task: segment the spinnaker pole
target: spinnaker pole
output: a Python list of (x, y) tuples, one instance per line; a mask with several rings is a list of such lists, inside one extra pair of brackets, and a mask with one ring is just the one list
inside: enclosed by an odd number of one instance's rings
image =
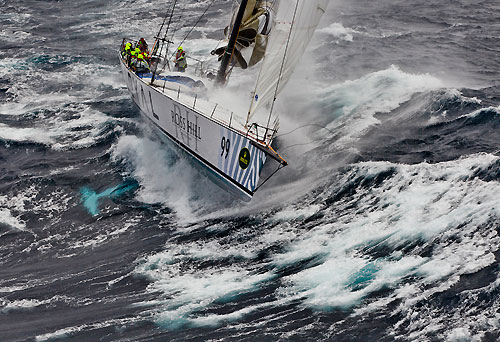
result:
[(248, 0), (242, 0), (236, 17), (227, 47), (223, 56), (216, 80), (218, 84), (224, 84), (226, 80), (226, 71), (234, 51), (235, 46), (244, 14), (247, 6)]

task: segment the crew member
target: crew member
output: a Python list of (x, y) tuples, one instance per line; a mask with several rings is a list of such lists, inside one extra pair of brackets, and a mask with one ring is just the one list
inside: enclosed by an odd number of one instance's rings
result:
[(139, 43), (138, 41), (138, 46), (141, 51), (144, 52), (148, 52), (149, 50), (148, 51), (148, 46), (144, 38), (140, 38)]
[(133, 45), (129, 42), (127, 42), (124, 47), (122, 53), (122, 55), (125, 59), (129, 54), (130, 56), (131, 50), (131, 46)]
[(183, 49), (181, 45), (177, 50), (177, 51), (174, 62), (175, 64), (175, 71), (177, 71), (184, 72), (187, 66), (187, 63), (184, 50)]
[(135, 49), (131, 49), (131, 57), (129, 67), (133, 70), (135, 71), (137, 66), (138, 58), (138, 56), (141, 52), (139, 48), (137, 46)]
[(126, 61), (127, 65), (130, 65), (131, 52), (131, 48), (132, 44), (129, 42), (127, 42), (124, 47), (123, 51), (122, 52), (122, 56), (125, 61)]
[(148, 70), (150, 70), (149, 65), (146, 59), (145, 54), (145, 53), (140, 52), (137, 56), (137, 60), (136, 71), (139, 72), (145, 72)]

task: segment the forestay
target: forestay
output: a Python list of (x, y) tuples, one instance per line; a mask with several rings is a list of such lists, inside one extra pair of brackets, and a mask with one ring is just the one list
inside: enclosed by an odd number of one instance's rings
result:
[(301, 0), (289, 1), (281, 0), (278, 5), (275, 23), (271, 33), (263, 63), (258, 78), (247, 121), (251, 123), (256, 122), (261, 125), (269, 126), (269, 123), (277, 123), (277, 118), (274, 113), (264, 116), (254, 117), (258, 111), (271, 103), (284, 87), (302, 56), (328, 4), (328, 0)]

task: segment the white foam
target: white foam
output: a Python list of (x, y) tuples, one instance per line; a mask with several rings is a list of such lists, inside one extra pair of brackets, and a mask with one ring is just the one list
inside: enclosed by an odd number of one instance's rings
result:
[(28, 64), (25, 60), (17, 59), (19, 58), (5, 57), (7, 58), (2, 58), (0, 61), (0, 70), (3, 69), (7, 69), (3, 71), (6, 72), (13, 72), (17, 70), (23, 70), (28, 68)]
[(49, 145), (55, 142), (53, 135), (53, 133), (42, 128), (14, 128), (9, 126), (5, 124), (0, 123), (0, 139), (17, 142), (33, 142), (42, 144)]
[(497, 113), (498, 114), (500, 114), (500, 106), (494, 107), (492, 106), (488, 106), (490, 107), (481, 108), (470, 113), (462, 116), (460, 118), (464, 117), (468, 117), (471, 118), (475, 117), (482, 112), (487, 111), (493, 111)]
[(476, 337), (475, 339), (471, 334), (471, 333), (467, 327), (462, 327), (460, 328), (456, 328), (449, 332), (447, 336), (447, 341), (452, 342), (466, 342), (481, 341), (481, 339)]
[(304, 208), (295, 208), (285, 209), (280, 211), (276, 213), (273, 217), (274, 220), (282, 221), (286, 221), (294, 219), (299, 219), (312, 216), (313, 215), (318, 212), (321, 208), (321, 206), (317, 205), (311, 205), (313, 206), (308, 206)]
[(112, 156), (115, 161), (122, 160), (132, 165), (134, 178), (140, 182), (140, 187), (137, 196), (140, 201), (147, 203), (166, 203), (174, 209), (181, 220), (190, 221), (193, 217), (193, 209), (190, 198), (194, 193), (191, 187), (194, 181), (194, 176), (196, 173), (186, 159), (176, 157), (173, 150), (160, 142), (134, 136), (122, 136), (112, 148)]
[(211, 326), (217, 326), (221, 324), (238, 320), (247, 315), (253, 312), (269, 306), (271, 306), (267, 303), (263, 303), (265, 304), (252, 305), (236, 311), (226, 314), (213, 314), (192, 318), (189, 323), (193, 326), (204, 326), (202, 327)]
[(327, 27), (324, 27), (317, 30), (317, 32), (331, 35), (335, 38), (338, 38), (347, 41), (353, 41), (353, 36), (354, 34), (358, 34), (359, 32), (353, 29), (344, 27), (341, 23), (333, 23)]
[(252, 245), (238, 244), (233, 244), (223, 243), (216, 241), (211, 241), (201, 244), (188, 244), (186, 249), (193, 258), (199, 259), (203, 259), (208, 258), (217, 260), (225, 258), (236, 257), (250, 259), (255, 256), (255, 250)]
[[(13, 191), (5, 193), (5, 195), (0, 195), (0, 222), (4, 223), (13, 228), (27, 232), (32, 232), (21, 218), (24, 213), (28, 212), (41, 218), (40, 220), (46, 220), (53, 219), (58, 220), (57, 214), (68, 208), (69, 202), (73, 200), (73, 194), (66, 192), (60, 188), (53, 189), (53, 191), (45, 193), (43, 202), (36, 199), (40, 191), (41, 184), (32, 184), (20, 191)], [(43, 241), (37, 239), (32, 243), (36, 244)], [(52, 235), (53, 238), (58, 235)], [(62, 239), (64, 237), (58, 236)]]
[(0, 305), (1, 307), (0, 312), (6, 313), (11, 311), (30, 310), (34, 308), (42, 305), (46, 305), (58, 301), (69, 301), (70, 299), (65, 296), (55, 296), (45, 300), (29, 299), (25, 299), (10, 301), (3, 299), (0, 300)]
[[(13, 127), (0, 123), (0, 139), (15, 142), (32, 142), (46, 145), (56, 150), (75, 149), (85, 148), (92, 145), (102, 137), (102, 130), (108, 122), (113, 121), (116, 123), (123, 121), (128, 121), (128, 119), (113, 119), (98, 111), (91, 109), (89, 105), (83, 104), (61, 104), (58, 110), (56, 109), (58, 105), (54, 103), (50, 105), (50, 111), (57, 110), (59, 115), (54, 115), (44, 118), (35, 127), (21, 128)], [(20, 105), (14, 105), (8, 110), (20, 110)], [(33, 108), (25, 108), (21, 110), (27, 112), (33, 110)], [(68, 119), (61, 119), (66, 115), (75, 116)], [(122, 130), (118, 124), (114, 131)], [(45, 105), (39, 104), (43, 107), (39, 109), (43, 113)]]
[(34, 340), (42, 342), (54, 340), (59, 339), (64, 339), (76, 334), (77, 333), (83, 331), (88, 331), (100, 329), (113, 326), (117, 327), (121, 327), (127, 324), (137, 323), (137, 317), (132, 318), (113, 319), (107, 321), (94, 323), (90, 324), (82, 324), (82, 325), (63, 328), (52, 332), (36, 336)]
[[(227, 257), (251, 258), (274, 242), (287, 249), (272, 256), (272, 267), (280, 268), (312, 257), (317, 264), (287, 277), (278, 292), (283, 304), (302, 298), (303, 305), (320, 310), (358, 305), (370, 294), (384, 287), (395, 288), (394, 294), (373, 303), (372, 310), (382, 307), (396, 298), (402, 300), (401, 311), (404, 316), (416, 301), (448, 288), (458, 280), (457, 275), (480, 269), (494, 261), (492, 251), (499, 241), (495, 233), (478, 238), (473, 228), (487, 221), (490, 214), (496, 214), (495, 194), (499, 190), (495, 183), (484, 183), (478, 180), (465, 181), (474, 171), (495, 161), (497, 157), (480, 155), (454, 162), (408, 166), (388, 163), (365, 163), (353, 166), (354, 170), (340, 181), (346, 183), (356, 174), (367, 178), (395, 167), (396, 175), (378, 187), (360, 190), (347, 200), (338, 200), (345, 216), (339, 217), (332, 208), (324, 210), (326, 215), (311, 231), (303, 232), (300, 220), (321, 210), (320, 206), (312, 204), (295, 205), (297, 188), (311, 189), (311, 184), (306, 182), (273, 192), (269, 187), (255, 197), (262, 203), (252, 204), (250, 209), (219, 211), (212, 216), (194, 217), (192, 179), (198, 176), (189, 165), (172, 157), (165, 147), (154, 140), (127, 136), (119, 139), (112, 151), (114, 160), (132, 164), (132, 174), (140, 183), (138, 199), (148, 203), (166, 203), (174, 208), (179, 216), (199, 222), (205, 218), (244, 214), (253, 211), (274, 224), (250, 243), (229, 245), (221, 239), (185, 244), (177, 248), (167, 243), (166, 251), (151, 256), (136, 268), (136, 272), (149, 277), (154, 283), (147, 290), (161, 295), (158, 300), (148, 304), (161, 305), (156, 318), (172, 326), (176, 324), (211, 325), (239, 318), (262, 307), (257, 305), (221, 315), (200, 315), (196, 313), (219, 301), (229, 300), (232, 296), (254, 290), (273, 275), (272, 271), (261, 276), (251, 266), (238, 264), (222, 268), (205, 266), (196, 270), (197, 261), (217, 261)], [(345, 147), (371, 126), (379, 123), (373, 114), (392, 111), (416, 93), (442, 88), (441, 82), (430, 75), (410, 75), (394, 67), (334, 86), (321, 93), (325, 103), (339, 102), (343, 119), (329, 125), (344, 135), (340, 147)], [(436, 247), (431, 256), (424, 258), (392, 251), (385, 260), (375, 260), (362, 248), (382, 244), (394, 249), (420, 240), (431, 244), (434, 238)], [(334, 23), (322, 31), (336, 38), (351, 40), (357, 32)], [(425, 334), (439, 331), (445, 324), (415, 317), (423, 334), (415, 334), (415, 339), (423, 338)], [(64, 337), (91, 326), (69, 327), (36, 338), (42, 340)], [(104, 69), (105, 77), (98, 76), (89, 84), (122, 87), (121, 82)], [(143, 23), (139, 19), (128, 27), (120, 20), (114, 29), (124, 32), (139, 32)], [(77, 144), (72, 145), (65, 141), (55, 147), (86, 146), (92, 142), (94, 130), (90, 130), (91, 138), (76, 138)], [(371, 264), (375, 269), (362, 286), (352, 286), (353, 279), (358, 279)], [(438, 240), (446, 234), (456, 234), (461, 240), (448, 246)], [(450, 338), (472, 335), (469, 328), (458, 328), (446, 336)], [(54, 130), (54, 139), (64, 137), (73, 140), (76, 136), (64, 135), (73, 127), (69, 125), (61, 131)], [(80, 29), (93, 33), (106, 28), (86, 23)], [(93, 72), (88, 66), (76, 65), (72, 72)], [(284, 209), (268, 215), (278, 201)], [(142, 10), (150, 7), (145, 0), (136, 4)], [(205, 1), (189, 5), (202, 8), (209, 2)], [(359, 203), (359, 210), (346, 208), (351, 203)], [(407, 276), (416, 277), (412, 284), (405, 284)], [(369, 202), (376, 198), (382, 199), (378, 205)], [(195, 51), (197, 43), (186, 47)], [(124, 14), (130, 9), (116, 9)], [(465, 228), (456, 229), (462, 223), (466, 223)], [(195, 266), (187, 268), (184, 262)], [(437, 281), (444, 286), (434, 285)], [(375, 210), (365, 210), (374, 206)]]
[[(240, 263), (244, 260), (251, 260), (256, 257), (256, 253), (264, 248), (275, 243), (280, 238), (269, 239), (270, 235), (263, 235), (261, 239), (244, 239), (253, 232), (251, 227), (241, 229), (229, 239), (206, 239), (199, 241), (182, 243), (168, 242), (162, 252), (150, 255), (139, 262), (134, 273), (147, 277), (152, 282), (148, 287), (148, 291), (155, 294), (155, 300), (142, 303), (141, 305), (154, 308), (155, 318), (160, 325), (170, 328), (176, 328), (186, 325), (200, 326), (205, 325), (216, 325), (229, 321), (236, 320), (253, 311), (257, 310), (263, 306), (274, 305), (274, 303), (261, 303), (257, 305), (220, 314), (204, 314), (199, 312), (213, 305), (228, 302), (237, 301), (237, 296), (258, 290), (262, 284), (275, 277), (274, 272), (264, 272), (249, 265), (241, 268)], [(232, 264), (228, 264), (226, 259), (234, 259), (239, 260)], [(211, 266), (196, 267), (200, 263)], [(237, 242), (240, 235), (244, 242)], [(224, 261), (224, 266), (220, 266), (220, 261)]]
[[(58, 150), (63, 149), (75, 149), (87, 147), (93, 145), (98, 139), (102, 138), (102, 131), (106, 123), (113, 121), (117, 123), (121, 121), (128, 121), (128, 119), (117, 119), (111, 118), (98, 111), (91, 109), (89, 105), (82, 103), (75, 103), (71, 104), (71, 99), (64, 95), (48, 95), (40, 99), (35, 100), (29, 103), (7, 103), (0, 106), (2, 113), (9, 115), (20, 115), (37, 112), (37, 119), (32, 127), (15, 127), (4, 124), (0, 124), (0, 139), (16, 142), (32, 142), (42, 144)], [(121, 130), (118, 124), (115, 130)], [(58, 115), (54, 115), (55, 111)]]
[[(12, 30), (6, 29), (8, 30), (4, 30), (0, 31), (0, 38), (7, 40), (21, 42), (28, 41), (26, 40), (32, 39), (32, 35), (31, 33), (20, 30)], [(41, 39), (39, 38), (37, 37), (37, 39)]]
[(35, 340), (38, 341), (49, 341), (57, 339), (62, 339), (83, 330), (89, 326), (87, 325), (81, 325), (83, 326), (71, 327), (65, 328), (57, 330), (53, 332), (40, 335), (36, 336)]
[(1, 312), (6, 313), (10, 311), (19, 310), (28, 310), (41, 305), (43, 304), (43, 302), (33, 299), (25, 299), (21, 300), (18, 300), (10, 302), (6, 302), (2, 301), (4, 303), (1, 303), (2, 308), (0, 310)]
[(19, 219), (13, 216), (9, 210), (5, 208), (0, 208), (0, 222), (6, 224), (11, 227), (20, 230), (25, 230), (26, 226), (24, 222), (23, 222)]
[(31, 14), (26, 11), (24, 11), (20, 13), (16, 11), (12, 12), (7, 12), (6, 10), (1, 13), (0, 15), (0, 19), (1, 18), (7, 22), (11, 22), (17, 26), (23, 26), (29, 23), (29, 21), (32, 16)]
[(0, 293), (10, 293), (23, 290), (29, 288), (28, 286), (24, 285), (13, 285), (15, 286), (1, 287), (0, 288)]
[(148, 269), (149, 265), (145, 263), (137, 271), (155, 281), (147, 289), (152, 292), (165, 294), (158, 302), (154, 301), (156, 306), (160, 303), (158, 312), (155, 316), (158, 323), (170, 328), (174, 328), (189, 324), (199, 325), (204, 323), (213, 324), (226, 320), (239, 318), (245, 312), (235, 312), (223, 315), (213, 315), (209, 317), (198, 315), (194, 313), (218, 301), (230, 301), (235, 297), (253, 290), (261, 283), (269, 279), (272, 275), (268, 273), (262, 274), (257, 274), (244, 270), (234, 268), (214, 269), (206, 269), (201, 273), (183, 270), (176, 265), (160, 268)]

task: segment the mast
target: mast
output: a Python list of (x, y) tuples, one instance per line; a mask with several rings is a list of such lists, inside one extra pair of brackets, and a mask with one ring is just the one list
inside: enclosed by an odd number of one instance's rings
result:
[(217, 83), (220, 84), (226, 83), (225, 82), (226, 71), (230, 61), (232, 55), (234, 50), (240, 27), (245, 11), (248, 1), (249, 0), (242, 0), (236, 17), (228, 44), (222, 59), (221, 64), (217, 76)]

